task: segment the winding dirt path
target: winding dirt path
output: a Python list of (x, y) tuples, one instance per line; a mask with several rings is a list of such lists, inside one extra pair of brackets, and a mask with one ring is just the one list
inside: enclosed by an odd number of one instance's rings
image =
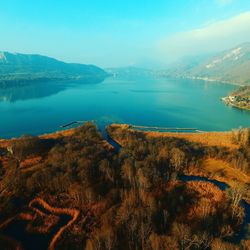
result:
[(78, 218), (80, 213), (80, 211), (76, 209), (60, 208), (53, 207), (51, 206), (41, 198), (36, 198), (30, 202), (29, 205), (30, 208), (35, 210), (36, 212), (37, 208), (33, 207), (34, 203), (38, 204), (48, 211), (52, 214), (58, 215), (62, 215), (65, 214), (71, 216), (72, 218), (67, 224), (60, 228), (56, 234), (53, 237), (49, 245), (49, 250), (54, 250), (57, 242), (58, 241), (65, 230), (72, 225), (73, 225)]

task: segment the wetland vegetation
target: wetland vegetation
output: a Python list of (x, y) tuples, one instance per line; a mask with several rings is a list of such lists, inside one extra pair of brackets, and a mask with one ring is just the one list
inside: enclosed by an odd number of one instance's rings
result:
[[(174, 249), (246, 249), (249, 244), (247, 231), (241, 227), (246, 225), (246, 210), (242, 205), (241, 200), (250, 201), (249, 187), (250, 181), (243, 176), (249, 176), (249, 153), (250, 138), (248, 129), (225, 133), (221, 132), (202, 140), (203, 134), (169, 133), (147, 132), (130, 129), (127, 125), (111, 125), (107, 129), (109, 135), (123, 147), (119, 150), (107, 142), (94, 124), (88, 123), (79, 128), (54, 134), (37, 137), (26, 136), (19, 139), (5, 140), (0, 141), (0, 202), (0, 242), (7, 250), (25, 246), (25, 249), (32, 249), (32, 241), (25, 241), (22, 235), (38, 237), (43, 243), (44, 249), (108, 249), (165, 249), (170, 246)], [(184, 180), (178, 177), (183, 175), (204, 177), (226, 183), (229, 187), (223, 191), (215, 183), (199, 180)], [(23, 226), (17, 228), (17, 235), (8, 229), (21, 222)], [(220, 140), (231, 140), (227, 147)], [(223, 171), (215, 168), (224, 163)]]

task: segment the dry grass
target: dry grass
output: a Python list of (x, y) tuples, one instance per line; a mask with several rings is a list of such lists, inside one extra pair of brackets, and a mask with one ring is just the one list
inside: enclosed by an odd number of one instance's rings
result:
[(20, 169), (25, 169), (33, 166), (36, 165), (42, 161), (42, 157), (38, 156), (36, 157), (34, 157), (26, 159), (25, 160), (21, 162), (20, 167)]
[[(71, 129), (59, 131), (52, 133), (44, 134), (39, 136), (40, 138), (45, 139), (59, 139), (57, 138), (72, 136), (75, 132), (76, 129), (74, 128), (72, 129)], [(12, 138), (10, 139), (0, 139), (0, 147), (5, 148), (7, 148), (10, 144), (13, 141), (17, 139), (18, 138)]]
[[(221, 160), (213, 159), (210, 158), (205, 160), (202, 166), (202, 170), (204, 171), (205, 175), (222, 182), (224, 182), (231, 186), (235, 185), (235, 183), (244, 184), (247, 186), (250, 184), (250, 176), (238, 169), (231, 167), (230, 164), (225, 162)], [(250, 203), (250, 191), (249, 188), (245, 195), (245, 198), (248, 203)]]
[(198, 193), (199, 197), (199, 202), (194, 204), (190, 209), (188, 214), (187, 216), (188, 220), (192, 221), (192, 220), (196, 221), (198, 219), (196, 218), (202, 219), (209, 215), (214, 215), (219, 204), (225, 200), (225, 196), (224, 192), (219, 189), (218, 187), (211, 183), (199, 181), (191, 181), (186, 183), (187, 188), (194, 191)]
[[(240, 170), (230, 166), (230, 164), (224, 161), (212, 158), (208, 158), (203, 161), (203, 163), (200, 168), (194, 167), (189, 169), (185, 174), (190, 175), (194, 175), (206, 177), (222, 182), (226, 183), (229, 186), (234, 186), (236, 182), (237, 183), (246, 185), (246, 186), (250, 185), (250, 176)], [(244, 197), (249, 204), (250, 202), (250, 190), (248, 190)]]
[[(196, 133), (164, 132), (142, 131), (140, 132), (143, 133), (148, 137), (153, 138), (160, 138), (169, 137), (180, 138), (188, 140), (193, 142), (200, 143), (207, 146), (212, 146), (227, 147), (231, 149), (235, 149), (239, 148), (239, 145), (233, 142), (233, 136), (231, 131), (227, 132), (208, 132)], [(124, 124), (112, 124), (111, 127), (118, 130), (122, 130), (125, 132), (141, 131), (140, 130), (137, 130), (131, 129), (128, 125)]]
[(190, 167), (184, 174), (189, 175), (207, 177), (211, 179), (215, 179), (215, 180), (227, 183), (229, 185), (230, 182), (233, 183), (237, 182), (246, 184), (250, 183), (250, 177), (245, 173), (240, 170), (230, 166), (230, 164), (222, 160), (217, 159), (213, 158), (206, 158), (208, 159), (204, 159), (199, 168), (195, 166), (196, 167)]
[[(187, 211), (178, 217), (179, 220), (182, 220), (188, 223), (192, 223), (194, 224), (210, 216), (216, 215), (217, 212), (221, 204), (225, 202), (226, 198), (226, 194), (215, 185), (211, 183), (207, 182), (199, 181), (189, 181), (184, 183), (186, 187), (186, 194), (190, 194), (194, 195), (194, 202), (198, 198), (198, 202), (195, 202), (190, 206)], [(177, 186), (184, 184), (180, 181), (172, 181), (167, 184), (166, 191), (171, 193)]]
[(205, 160), (202, 166), (202, 168), (208, 172), (211, 175), (219, 180), (229, 183), (236, 182), (247, 184), (250, 184), (250, 176), (240, 170), (230, 166), (230, 164), (221, 160), (210, 158)]
[(61, 137), (65, 137), (72, 136), (75, 132), (76, 128), (71, 128), (73, 129), (69, 129), (55, 132), (47, 134), (41, 135), (38, 137), (45, 139), (57, 139)]
[[(215, 238), (212, 243), (211, 248), (211, 250), (250, 250), (250, 248), (244, 246), (243, 248), (235, 245), (236, 244), (234, 244), (227, 242), (226, 242), (219, 238)], [(249, 244), (248, 246), (250, 246)]]
[(197, 192), (198, 192), (200, 197), (207, 198), (212, 202), (218, 203), (225, 199), (224, 192), (221, 190), (215, 185), (211, 183), (202, 181), (190, 181), (186, 183), (187, 188), (194, 190)]
[(0, 141), (0, 148), (7, 148), (9, 146), (10, 140), (7, 140), (3, 139), (1, 140)]
[(172, 137), (185, 139), (193, 142), (200, 143), (204, 145), (209, 146), (227, 147), (232, 149), (236, 149), (239, 148), (239, 145), (232, 142), (232, 133), (230, 132), (216, 132), (196, 133), (172, 133), (150, 132), (146, 132), (146, 135), (150, 137)]
[(242, 249), (246, 250), (250, 250), (250, 240), (243, 240), (242, 242), (243, 248)]

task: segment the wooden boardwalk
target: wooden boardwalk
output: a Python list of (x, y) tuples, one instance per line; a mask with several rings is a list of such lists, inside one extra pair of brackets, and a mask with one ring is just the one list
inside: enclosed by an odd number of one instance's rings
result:
[(65, 128), (75, 124), (83, 124), (87, 122), (96, 122), (93, 120), (89, 121), (85, 120), (87, 121), (74, 121), (64, 125), (59, 126), (62, 128)]
[[(196, 132), (201, 133), (205, 131), (202, 131), (197, 128), (189, 128), (183, 127), (185, 128), (175, 127), (166, 127), (152, 126), (148, 126), (138, 125), (128, 124), (129, 128), (136, 129), (141, 129), (159, 131), (178, 131)], [(86, 121), (82, 120), (84, 121), (74, 121), (64, 125), (60, 126), (61, 128), (65, 128), (70, 126), (72, 125), (79, 124), (83, 124), (90, 121)], [(96, 120), (92, 120), (89, 122), (96, 122)]]

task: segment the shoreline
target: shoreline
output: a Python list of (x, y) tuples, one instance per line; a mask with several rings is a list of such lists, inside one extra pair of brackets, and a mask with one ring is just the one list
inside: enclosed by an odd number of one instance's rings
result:
[[(169, 137), (174, 137), (190, 139), (196, 141), (202, 142), (207, 140), (208, 142), (212, 140), (216, 141), (218, 138), (226, 142), (222, 144), (225, 146), (228, 145), (232, 146), (232, 144), (228, 138), (232, 136), (232, 130), (220, 131), (216, 131), (186, 130), (182, 130), (182, 128), (178, 128), (178, 131), (174, 128), (164, 131), (160, 131), (161, 126), (158, 130), (150, 129), (151, 126), (145, 126), (149, 129), (145, 130), (138, 128), (144, 126), (140, 126), (129, 124), (119, 124), (113, 123), (108, 125), (108, 128), (116, 128), (143, 133), (147, 136), (158, 137), (158, 136)], [(59, 130), (52, 132), (35, 135), (36, 136), (43, 139), (56, 139), (60, 137), (67, 137), (73, 135), (76, 129), (80, 127), (81, 125), (73, 128)], [(18, 137), (6, 138), (0, 138), (0, 146), (11, 141), (17, 140), (23, 136)]]
[[(131, 132), (138, 132), (142, 133), (147, 137), (155, 138), (160, 137), (170, 137), (181, 138), (195, 142), (211, 146), (214, 146), (227, 147), (231, 149), (236, 149), (240, 146), (237, 144), (233, 143), (232, 139), (233, 133), (232, 131), (213, 131), (205, 132), (207, 131), (197, 132), (171, 132), (147, 131), (136, 129), (127, 124), (110, 124), (110, 129), (125, 131), (123, 132), (126, 133), (126, 131)], [(121, 141), (119, 143), (122, 145)]]
[(185, 76), (186, 77), (181, 77), (179, 78), (187, 79), (196, 80), (200, 80), (206, 82), (218, 83), (231, 85), (240, 87), (249, 86), (241, 83), (239, 83), (233, 82), (220, 80), (218, 79), (209, 78), (205, 77)]
[(243, 110), (250, 111), (250, 107), (243, 107), (239, 105), (235, 104), (230, 100), (230, 96), (226, 96), (228, 97), (222, 97), (221, 100), (228, 106), (230, 106), (236, 108), (240, 110)]
[(226, 102), (226, 105), (236, 108), (242, 110), (250, 111), (250, 108), (244, 107), (243, 107), (230, 103), (227, 104)]
[[(41, 134), (37, 135), (34, 135), (42, 139), (56, 139), (62, 136), (67, 137), (67, 136), (71, 136), (75, 131), (78, 128), (71, 128), (63, 130), (58, 130), (54, 132)], [(0, 138), (0, 147), (5, 144), (11, 141), (20, 139), (22, 136), (22, 135), (18, 137), (6, 138), (8, 139), (2, 138)]]
[(222, 97), (221, 100), (227, 105), (237, 108), (237, 109), (246, 110), (250, 111), (250, 86), (246, 86), (239, 88), (231, 93), (225, 97)]

